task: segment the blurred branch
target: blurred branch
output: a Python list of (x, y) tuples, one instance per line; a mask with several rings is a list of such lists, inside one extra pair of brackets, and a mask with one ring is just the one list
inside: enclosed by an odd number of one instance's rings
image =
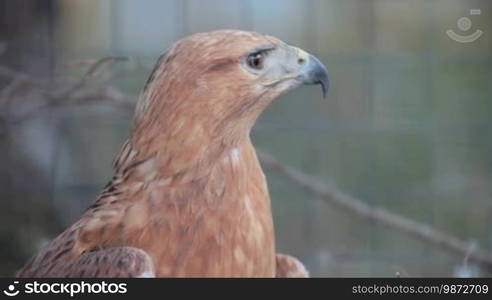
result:
[(84, 104), (101, 101), (108, 102), (126, 109), (134, 108), (135, 100), (109, 85), (108, 81), (100, 80), (96, 82), (89, 81), (96, 76), (103, 68), (128, 59), (124, 57), (107, 56), (91, 62), (85, 63), (83, 67), (88, 68), (82, 77), (74, 82), (69, 82), (62, 80), (59, 82), (51, 82), (35, 78), (23, 73), (8, 68), (4, 66), (0, 66), (0, 78), (5, 78), (11, 81), (0, 91), (0, 111), (9, 104), (14, 97), (17, 91), (21, 92), (28, 90), (35, 91), (42, 97), (43, 101), (29, 111), (17, 116), (9, 118), (9, 123), (17, 124), (34, 118), (42, 111), (67, 105)]
[(287, 179), (290, 182), (302, 188), (306, 191), (314, 195), (324, 202), (335, 205), (366, 220), (375, 222), (394, 230), (396, 230), (418, 239), (433, 246), (437, 247), (454, 254), (492, 270), (492, 254), (478, 249), (475, 243), (467, 243), (451, 235), (442, 232), (429, 226), (391, 212), (379, 207), (373, 207), (360, 200), (345, 193), (334, 186), (321, 183), (314, 178), (307, 175), (293, 168), (284, 165), (273, 156), (264, 152), (258, 151), (259, 156), (261, 161), (265, 167)]
[(112, 64), (123, 61), (128, 60), (128, 58), (124, 57), (111, 56), (107, 56), (90, 63), (88, 69), (81, 79), (73, 85), (64, 91), (58, 94), (58, 98), (64, 98), (69, 96), (69, 95), (82, 88), (87, 84), (89, 80), (95, 76), (103, 67)]
[(45, 87), (47, 83), (46, 81), (35, 78), (21, 72), (16, 71), (0, 65), (0, 77), (11, 79), (15, 81), (20, 81), (25, 82), (33, 86), (38, 87)]

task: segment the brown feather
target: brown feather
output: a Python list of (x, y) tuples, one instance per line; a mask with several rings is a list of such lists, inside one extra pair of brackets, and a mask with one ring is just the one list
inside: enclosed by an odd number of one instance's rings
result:
[(267, 44), (284, 45), (279, 40), (259, 34), (235, 31), (220, 31), (194, 35), (178, 42), (161, 57), (147, 84), (137, 107), (135, 121), (131, 135), (114, 162), (115, 175), (96, 201), (81, 217), (78, 221), (47, 245), (19, 272), (19, 276), (47, 277), (58, 276), (139, 276), (141, 272), (153, 271), (157, 277), (166, 276), (274, 277), (276, 273), (275, 243), (269, 196), (265, 178), (249, 137), (250, 129), (262, 111), (280, 92), (252, 88), (252, 77), (238, 67), (237, 63), (247, 50)]

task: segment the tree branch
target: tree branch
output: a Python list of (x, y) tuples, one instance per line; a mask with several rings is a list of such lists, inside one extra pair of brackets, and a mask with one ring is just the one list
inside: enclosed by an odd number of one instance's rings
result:
[(358, 199), (340, 191), (337, 187), (321, 183), (314, 178), (283, 164), (271, 155), (262, 151), (258, 151), (259, 156), (263, 166), (283, 177), (292, 183), (302, 188), (308, 192), (314, 195), (324, 202), (335, 205), (344, 210), (354, 214), (368, 221), (373, 221), (391, 229), (399, 231), (431, 245), (439, 248), (478, 264), (492, 271), (492, 255), (475, 247), (475, 243), (467, 243), (453, 236), (440, 231), (424, 224), (419, 223), (403, 216), (398, 215), (380, 207), (373, 207)]

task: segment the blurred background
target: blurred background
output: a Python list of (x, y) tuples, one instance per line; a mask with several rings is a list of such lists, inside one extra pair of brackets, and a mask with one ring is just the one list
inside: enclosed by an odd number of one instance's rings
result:
[[(324, 101), (318, 88), (302, 88), (284, 96), (265, 112), (253, 131), (253, 141), (257, 147), (275, 156), (280, 162), (312, 177), (319, 182), (333, 186), (367, 204), (447, 234), (459, 242), (463, 251), (451, 251), (438, 244), (325, 201), (270, 169), (266, 170), (270, 188), (279, 251), (299, 256), (314, 276), (491, 276), (492, 265), (468, 259), (480, 251), (485, 255), (492, 251), (492, 2), (487, 0), (346, 0), (316, 1), (286, 0), (183, 0), (109, 1), (87, 0), (57, 1), (0, 0), (0, 276), (12, 276), (38, 248), (78, 218), (112, 176), (111, 161), (126, 138), (133, 113), (132, 106), (158, 56), (176, 40), (191, 33), (227, 28), (253, 30), (272, 35), (315, 54), (328, 66), (332, 87)], [(448, 29), (466, 39), (458, 41), (447, 34)]]

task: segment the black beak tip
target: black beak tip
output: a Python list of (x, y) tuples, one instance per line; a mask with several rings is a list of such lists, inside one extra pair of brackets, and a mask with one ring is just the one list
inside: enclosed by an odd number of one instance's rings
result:
[(316, 57), (312, 56), (311, 55), (311, 60), (312, 62), (310, 74), (310, 79), (312, 83), (321, 85), (322, 92), (323, 96), (325, 99), (329, 88), (329, 85), (328, 72), (326, 68)]
[(329, 87), (329, 82), (327, 76), (326, 76), (323, 78), (318, 80), (317, 84), (319, 84), (321, 85), (322, 93), (323, 98), (326, 99), (326, 97)]

